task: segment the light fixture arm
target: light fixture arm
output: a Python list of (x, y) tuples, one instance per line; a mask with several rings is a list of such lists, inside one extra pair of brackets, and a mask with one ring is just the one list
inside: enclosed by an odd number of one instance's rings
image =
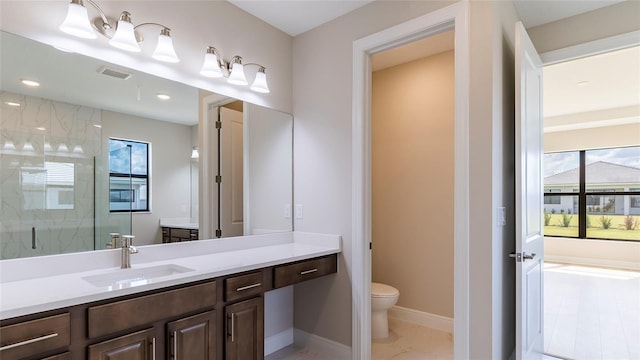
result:
[[(92, 0), (84, 0), (88, 3), (94, 7), (98, 12), (102, 20), (102, 26), (105, 30), (109, 30), (113, 28), (109, 21), (109, 20), (103, 10)], [(72, 0), (71, 2), (76, 4), (83, 5), (83, 0)]]
[(168, 27), (159, 23), (151, 22), (145, 22), (147, 23), (142, 23), (134, 26), (134, 30), (139, 28), (140, 27), (148, 25), (153, 25), (161, 27), (165, 30), (169, 31), (172, 30)]

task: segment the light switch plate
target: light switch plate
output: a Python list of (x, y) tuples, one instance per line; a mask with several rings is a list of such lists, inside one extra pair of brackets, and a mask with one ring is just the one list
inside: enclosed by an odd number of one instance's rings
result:
[(303, 219), (303, 205), (301, 204), (296, 204), (295, 207), (295, 218), (298, 219)]
[(291, 204), (285, 204), (284, 207), (284, 218), (289, 219), (291, 218)]

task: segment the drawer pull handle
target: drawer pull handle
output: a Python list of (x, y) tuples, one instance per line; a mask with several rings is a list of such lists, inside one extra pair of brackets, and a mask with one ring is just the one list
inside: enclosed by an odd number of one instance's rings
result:
[(300, 275), (304, 275), (316, 272), (319, 270), (316, 268), (313, 269), (300, 272)]
[(261, 283), (255, 283), (255, 284), (244, 286), (236, 289), (237, 293), (238, 292), (254, 288), (261, 286)]
[(42, 341), (53, 338), (59, 335), (57, 334), (59, 333), (54, 333), (46, 335), (45, 335), (35, 338), (7, 345), (0, 347), (0, 351), (3, 351), (11, 349), (17, 347), (30, 344), (37, 342)]
[(152, 339), (152, 360), (156, 360), (156, 339), (154, 336)]

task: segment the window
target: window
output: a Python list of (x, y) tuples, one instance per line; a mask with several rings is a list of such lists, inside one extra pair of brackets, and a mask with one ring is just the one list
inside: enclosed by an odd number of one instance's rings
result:
[(555, 236), (640, 241), (640, 228), (634, 226), (640, 219), (640, 146), (544, 154), (545, 173), (544, 184), (545, 236)]
[(149, 173), (148, 168), (149, 156), (149, 143), (127, 140), (109, 138), (109, 204), (111, 212), (144, 211), (149, 211)]

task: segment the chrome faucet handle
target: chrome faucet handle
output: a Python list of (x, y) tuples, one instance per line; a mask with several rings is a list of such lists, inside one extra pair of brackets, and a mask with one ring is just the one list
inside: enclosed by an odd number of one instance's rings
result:
[(122, 238), (122, 247), (130, 247), (133, 243), (134, 238), (135, 240), (135, 236), (131, 235), (123, 235)]
[(109, 234), (111, 239), (110, 243), (107, 243), (105, 247), (108, 249), (113, 249), (117, 248), (119, 241), (118, 241), (120, 238), (120, 234), (118, 233), (111, 233)]
[(130, 253), (133, 254), (138, 253), (137, 247), (133, 246), (133, 241), (136, 237), (133, 235), (123, 235), (122, 238), (122, 247), (124, 248), (128, 248)]

